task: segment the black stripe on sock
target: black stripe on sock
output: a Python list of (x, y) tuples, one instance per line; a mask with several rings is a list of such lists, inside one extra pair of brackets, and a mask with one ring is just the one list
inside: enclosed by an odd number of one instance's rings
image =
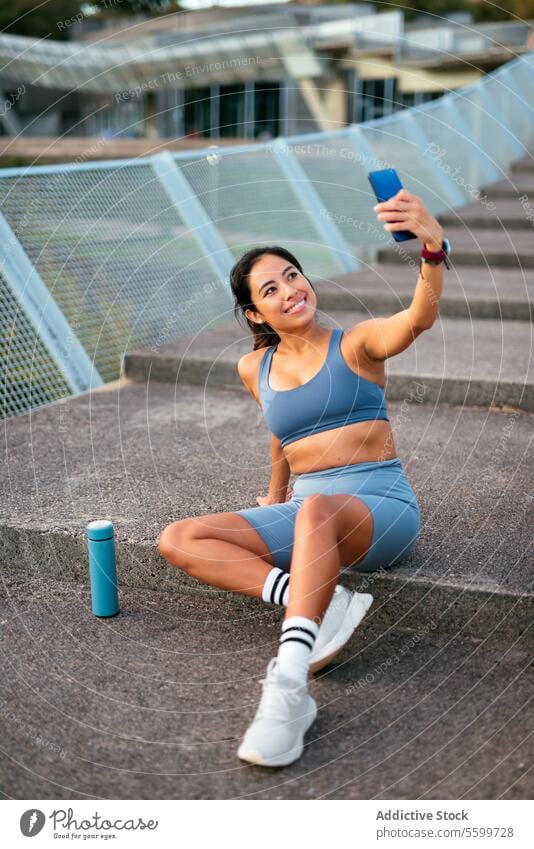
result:
[(276, 603), (275, 598), (276, 590), (280, 581), (285, 573), (282, 571), (280, 571), (273, 584), (270, 597), (271, 603)]
[(304, 639), (301, 638), (296, 636), (290, 636), (286, 639), (281, 639), (280, 643), (283, 644), (289, 641), (292, 641), (299, 642), (305, 645), (311, 650), (313, 650), (313, 644), (311, 645)]
[(281, 578), (280, 584), (280, 588), (277, 597), (276, 603), (281, 604), (283, 596), (285, 592), (289, 582), (289, 577), (290, 576), (286, 575)]
[(314, 647), (315, 639), (310, 637), (306, 634), (295, 634), (291, 633), (285, 634), (283, 633), (280, 638), (280, 645), (281, 645), (289, 640), (295, 639), (304, 642), (312, 648)]
[(282, 636), (292, 630), (297, 630), (302, 632), (310, 636), (314, 640), (316, 639), (316, 635), (310, 630), (302, 626), (290, 626), (286, 628), (282, 628)]

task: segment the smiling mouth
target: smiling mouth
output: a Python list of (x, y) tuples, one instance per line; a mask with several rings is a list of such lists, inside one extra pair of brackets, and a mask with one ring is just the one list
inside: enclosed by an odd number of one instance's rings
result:
[(305, 305), (306, 301), (306, 296), (303, 296), (300, 301), (293, 305), (292, 307), (285, 311), (286, 314), (295, 312), (299, 312), (301, 308)]

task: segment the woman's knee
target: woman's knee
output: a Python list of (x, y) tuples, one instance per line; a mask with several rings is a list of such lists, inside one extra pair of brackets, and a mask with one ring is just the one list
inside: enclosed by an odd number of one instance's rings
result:
[(171, 523), (165, 528), (158, 539), (157, 545), (160, 553), (163, 557), (174, 565), (187, 571), (188, 566), (187, 557), (188, 547), (194, 536), (194, 532), (193, 519), (188, 518)]
[(300, 517), (301, 522), (303, 517), (314, 522), (320, 522), (325, 520), (332, 515), (332, 507), (329, 501), (329, 496), (320, 493), (316, 493), (305, 497), (297, 515), (297, 521)]

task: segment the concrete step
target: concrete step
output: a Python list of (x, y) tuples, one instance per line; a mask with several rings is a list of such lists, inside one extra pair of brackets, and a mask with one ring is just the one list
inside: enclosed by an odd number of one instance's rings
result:
[[(472, 232), (466, 227), (451, 227), (447, 227), (447, 235), (451, 242), (452, 252), (451, 258), (453, 265), (466, 265), (483, 267), (489, 272), (490, 268), (499, 267), (523, 269), (534, 269), (534, 239), (531, 230), (513, 230), (495, 232), (487, 228)], [(414, 239), (403, 243), (394, 243), (378, 251), (378, 261), (391, 263), (395, 261), (414, 259), (418, 260), (420, 253), (420, 242)]]
[(236, 758), (237, 747), (256, 710), (267, 663), (276, 651), (282, 610), (231, 594), (215, 598), (206, 595), (121, 588), (121, 615), (103, 624), (91, 615), (87, 587), (43, 577), (35, 561), (35, 572), (22, 580), (7, 574), (1, 586), (1, 646), (5, 657), (17, 657), (17, 664), (4, 664), (1, 721), (3, 741), (0, 771), (4, 793), (15, 799), (312, 799), (531, 799), (534, 788), (529, 766), (532, 762), (532, 654), (521, 638), (512, 645), (466, 637), (460, 628), (451, 638), (421, 625), (413, 630), (396, 625), (384, 630), (372, 609), (334, 665), (322, 671), (309, 685), (319, 710), (300, 761), (275, 771), (246, 766)]
[[(86, 523), (92, 519), (109, 517), (115, 524), (119, 585), (167, 590), (174, 594), (195, 592), (199, 604), (226, 593), (199, 583), (166, 563), (155, 546), (162, 530), (170, 522), (191, 516), (231, 511), (256, 505), (256, 497), (266, 492), (270, 477), (270, 435), (256, 405), (245, 390), (223, 389), (210, 379), (201, 387), (156, 382), (120, 384), (112, 390), (81, 395), (6, 421), (0, 516), (0, 564), (23, 580), (44, 575), (87, 583)], [(352, 570), (343, 575), (348, 585), (377, 595), (374, 616), (381, 627), (397, 626), (417, 629), (433, 621), (437, 632), (512, 640), (531, 637), (534, 603), (531, 550), (533, 521), (531, 444), (534, 421), (533, 414), (430, 405), (416, 395), (388, 404), (396, 449), (421, 506), (422, 530), (414, 551), (397, 567), (365, 575)]]
[(438, 217), (443, 226), (448, 228), (462, 226), (468, 228), (487, 229), (503, 231), (522, 229), (532, 232), (534, 225), (534, 205), (530, 205), (522, 196), (513, 198), (497, 198), (488, 202), (475, 201), (458, 210), (453, 210)]
[(523, 159), (513, 163), (510, 170), (512, 174), (519, 173), (534, 174), (534, 157), (528, 156)]
[(484, 194), (490, 199), (516, 198), (520, 195), (527, 194), (531, 199), (534, 195), (534, 178), (531, 169), (528, 167), (515, 171), (511, 171), (510, 176), (502, 180), (488, 186), (483, 189)]
[[(423, 393), (425, 402), (433, 404), (456, 404), (472, 406), (511, 406), (534, 412), (534, 368), (530, 354), (532, 343), (532, 323), (477, 319), (439, 318), (430, 331), (421, 334), (409, 348), (386, 362), (386, 393), (389, 400), (402, 401), (412, 393)], [(146, 349), (126, 354), (123, 363), (124, 375), (130, 379), (143, 381), (147, 379), (198, 385), (242, 386), (235, 366), (239, 357), (252, 349), (250, 334), (235, 323), (196, 336), (178, 340), (155, 351)], [(368, 318), (368, 314), (354, 311), (336, 312), (321, 313), (323, 325), (347, 328)]]
[[(456, 265), (446, 275), (444, 288), (440, 301), (440, 315), (444, 317), (459, 317), (509, 319), (531, 321), (534, 316), (534, 274), (531, 270), (494, 268), (464, 267)], [(360, 310), (372, 314), (390, 314), (408, 307), (411, 302), (419, 271), (398, 261), (392, 264), (378, 263), (369, 265), (358, 272), (339, 276), (334, 279), (313, 280), (319, 299), (320, 308), (324, 311)]]

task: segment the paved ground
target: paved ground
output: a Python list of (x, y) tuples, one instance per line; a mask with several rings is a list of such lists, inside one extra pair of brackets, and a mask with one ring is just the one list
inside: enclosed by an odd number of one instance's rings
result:
[[(169, 522), (189, 516), (229, 511), (254, 504), (256, 496), (266, 492), (270, 476), (269, 433), (252, 399), (244, 389), (227, 389), (208, 383), (203, 387), (150, 382), (79, 397), (12, 420), (6, 432), (0, 544), (1, 559), (27, 572), (29, 562), (44, 574), (86, 579), (85, 525), (91, 519), (108, 516), (115, 522), (121, 583), (177, 590), (185, 576), (166, 565), (154, 546), (161, 531)], [(495, 411), (430, 404), (413, 400), (389, 405), (396, 448), (421, 505), (423, 529), (416, 549), (403, 564), (381, 576), (385, 604), (380, 607), (382, 621), (415, 624), (435, 609), (443, 625), (469, 620), (472, 634), (487, 633), (500, 621), (513, 637), (532, 620), (533, 589), (530, 551), (534, 513), (531, 466), (534, 415), (515, 411)]]
[(519, 640), (505, 644), (466, 638), (461, 630), (446, 639), (430, 630), (376, 627), (370, 614), (334, 667), (322, 671), (310, 688), (320, 710), (303, 757), (290, 767), (274, 770), (245, 765), (236, 758), (237, 745), (254, 713), (266, 664), (275, 651), (281, 610), (231, 594), (216, 602), (200, 594), (121, 589), (121, 615), (108, 621), (93, 618), (86, 588), (66, 581), (5, 575), (1, 606), (3, 665), (0, 717), (4, 752), (0, 761), (2, 797), (70, 799), (290, 798), (525, 799), (532, 798), (533, 654)]

